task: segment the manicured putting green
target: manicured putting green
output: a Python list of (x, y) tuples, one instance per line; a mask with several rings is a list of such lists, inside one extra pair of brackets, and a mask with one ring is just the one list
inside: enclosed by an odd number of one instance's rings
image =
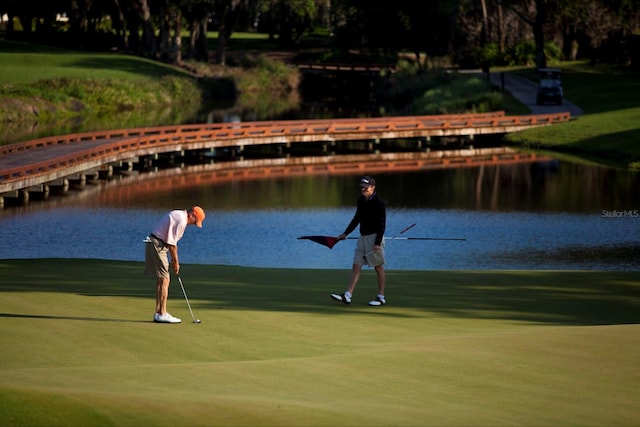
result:
[(517, 271), (388, 271), (387, 306), (378, 309), (366, 306), (375, 293), (375, 274), (367, 269), (349, 306), (330, 300), (329, 293), (344, 290), (349, 270), (262, 269), (222, 266), (182, 265), (181, 275), (193, 312), (203, 323), (194, 325), (177, 280), (172, 280), (168, 311), (184, 320), (180, 325), (153, 324), (154, 282), (143, 276), (143, 263), (114, 261), (45, 259), (41, 260), (0, 260), (0, 424), (4, 426), (142, 426), (430, 426), (490, 425), (495, 426), (633, 426), (640, 418), (638, 387), (640, 380), (640, 272)]

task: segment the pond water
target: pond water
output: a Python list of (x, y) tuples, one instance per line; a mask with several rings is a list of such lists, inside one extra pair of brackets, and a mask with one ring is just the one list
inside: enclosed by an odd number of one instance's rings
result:
[[(546, 161), (537, 163), (448, 169), (397, 173), (377, 173), (378, 191), (388, 204), (387, 237), (397, 236), (406, 226), (417, 224), (401, 237), (462, 238), (467, 240), (388, 240), (386, 244), (387, 269), (398, 270), (558, 269), (640, 270), (640, 175), (631, 172), (559, 161)], [(358, 175), (325, 175), (225, 182), (202, 182), (195, 173), (191, 185), (174, 186), (154, 183), (154, 179), (127, 179), (106, 183), (61, 197), (0, 210), (1, 245), (0, 259), (23, 258), (89, 258), (140, 261), (144, 259), (143, 240), (151, 228), (167, 210), (200, 204), (208, 213), (203, 228), (189, 227), (179, 246), (182, 263), (247, 266), (252, 267), (350, 269), (355, 240), (340, 241), (332, 250), (308, 240), (298, 240), (299, 236), (317, 234), (335, 236), (342, 232), (353, 215), (358, 194)]]

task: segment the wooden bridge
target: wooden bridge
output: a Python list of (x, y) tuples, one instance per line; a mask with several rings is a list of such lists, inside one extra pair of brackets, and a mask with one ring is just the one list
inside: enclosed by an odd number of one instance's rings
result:
[(248, 146), (276, 147), (282, 151), (297, 146), (320, 146), (322, 151), (330, 151), (340, 141), (364, 141), (372, 153), (381, 140), (414, 140), (419, 145), (422, 141), (440, 137), (470, 137), (493, 134), (497, 135), (569, 121), (570, 113), (506, 116), (503, 111), (493, 113), (349, 119), (270, 121), (186, 125), (92, 132), (50, 137), (0, 146), (0, 201), (7, 197), (18, 197), (18, 192), (39, 191), (40, 185), (64, 185), (63, 181), (87, 172), (124, 164), (139, 163), (141, 158), (154, 158), (163, 153), (197, 153), (202, 157), (226, 148), (240, 154)]
[(320, 64), (316, 63), (296, 63), (299, 70), (305, 73), (312, 73), (323, 74), (329, 72), (329, 73), (346, 72), (373, 75), (379, 75), (382, 73), (392, 74), (396, 72), (396, 68), (395, 64), (340, 64), (324, 63)]

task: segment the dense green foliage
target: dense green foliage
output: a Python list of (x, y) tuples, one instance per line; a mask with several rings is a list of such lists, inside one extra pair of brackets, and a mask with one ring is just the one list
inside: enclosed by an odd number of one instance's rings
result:
[[(205, 62), (225, 63), (227, 48), (234, 32), (258, 32), (269, 36), (260, 44), (292, 49), (312, 40), (315, 47), (328, 44), (343, 51), (357, 51), (423, 54), (427, 57), (447, 56), (463, 66), (485, 66), (510, 64), (543, 66), (556, 59), (571, 60), (579, 58), (638, 64), (640, 43), (634, 35), (640, 25), (639, 0), (439, 0), (408, 2), (345, 0), (252, 0), (242, 1), (220, 0), (184, 0), (96, 2), (79, 2), (36, 0), (0, 2), (0, 14), (7, 13), (9, 20), (0, 26), (10, 37), (55, 44), (68, 47), (103, 51), (114, 49), (177, 64), (184, 58)], [(208, 39), (208, 31), (217, 31), (217, 39), (213, 45)]]

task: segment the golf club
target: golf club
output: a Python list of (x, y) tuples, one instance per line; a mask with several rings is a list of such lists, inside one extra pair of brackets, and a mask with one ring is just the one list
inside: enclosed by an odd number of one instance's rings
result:
[(193, 323), (199, 324), (202, 322), (198, 319), (196, 319), (191, 308), (188, 298), (183, 285), (181, 277), (177, 274), (177, 278), (180, 285), (186, 301), (193, 320), (192, 324)]

